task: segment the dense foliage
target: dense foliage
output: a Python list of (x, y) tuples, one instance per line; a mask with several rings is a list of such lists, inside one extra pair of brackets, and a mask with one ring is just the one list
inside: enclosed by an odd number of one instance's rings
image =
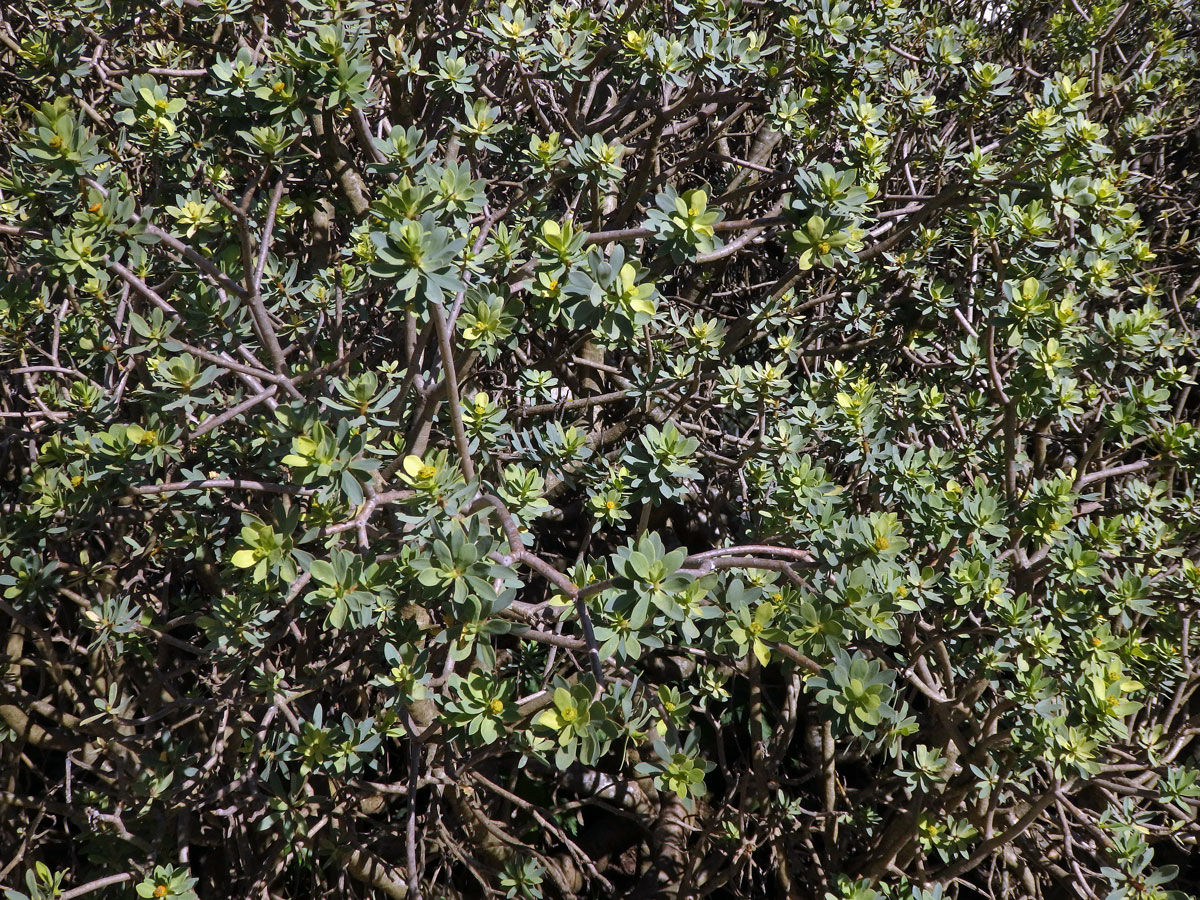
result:
[(9, 898), (678, 897), (907, 900), (1062, 897), (1165, 900), (1197, 891), (1200, 790), (1200, 404), (1197, 397), (1199, 14), (1192, 0), (403, 0), (21, 0), (0, 12), (0, 726), (0, 880)]

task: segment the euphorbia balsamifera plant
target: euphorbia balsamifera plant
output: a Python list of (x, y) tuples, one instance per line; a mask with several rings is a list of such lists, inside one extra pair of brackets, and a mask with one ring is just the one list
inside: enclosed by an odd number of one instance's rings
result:
[(0, 17), (0, 580), (0, 886), (10, 900), (74, 897), (664, 898), (870, 900), (998, 897), (1181, 900), (1197, 892), (1200, 725), (1197, 305), (1198, 12), (1190, 0), (771, 0), (483, 0), (479, 3), (25, 0)]

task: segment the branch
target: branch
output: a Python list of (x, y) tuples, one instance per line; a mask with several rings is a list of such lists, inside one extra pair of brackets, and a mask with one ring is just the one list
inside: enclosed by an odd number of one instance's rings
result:
[(1141, 460), (1128, 464), (1104, 469), (1079, 477), (1074, 486), (1076, 490), (1083, 486), (1107, 479), (1140, 472), (1151, 467), (1155, 462), (1151, 460)]
[(131, 880), (134, 876), (128, 872), (104, 877), (66, 891), (58, 895), (58, 900), (70, 900), (104, 888)]
[(583, 596), (578, 586), (563, 574), (535, 554), (525, 549), (518, 527), (510, 512), (500, 498), (490, 494), (480, 494), (471, 508), (476, 510), (481, 502), (491, 506), (497, 512), (509, 543), (511, 557), (535, 570), (557, 587), (573, 601), (584, 635), (588, 650), (591, 668), (598, 685), (603, 686), (606, 682), (599, 654), (599, 648), (595, 637), (593, 624)]
[(937, 881), (945, 883), (970, 871), (979, 865), (994, 851), (1005, 845), (1010, 843), (1026, 831), (1029, 827), (1056, 798), (1056, 790), (1050, 790), (1033, 803), (1021, 818), (1005, 831), (982, 843), (978, 847), (967, 859), (949, 865), (937, 874)]
[(240, 207), (233, 205), (218, 195), (218, 199), (229, 209), (236, 219), (241, 245), (243, 276), (245, 280), (245, 294), (253, 323), (260, 339), (266, 348), (276, 372), (282, 375), (285, 358), (261, 295), (261, 278), (268, 250), (276, 212), (284, 187), (284, 180), (280, 179), (275, 185), (270, 200), (263, 234), (260, 240), (257, 261), (253, 253), (248, 208), (251, 198), (249, 192)]
[(204, 420), (197, 428), (186, 435), (187, 439), (192, 440), (201, 436), (235, 418), (252, 408), (270, 399), (277, 391), (277, 385), (272, 386), (249, 397), (221, 414)]
[(405, 900), (409, 895), (409, 889), (403, 873), (391, 868), (378, 857), (366, 850), (361, 848), (353, 851), (346, 856), (343, 863), (348, 874), (360, 881), (381, 891), (392, 900)]
[[(172, 337), (171, 340), (185, 350), (204, 360), (236, 373), (247, 375), (282, 386), (297, 399), (303, 399), (290, 379), (281, 373), (237, 363), (225, 354), (217, 354)], [(109, 259), (105, 262), (111, 270), (153, 304), (180, 322), (184, 321), (178, 311), (134, 273), (115, 260)]]
[[(144, 223), (145, 233), (155, 237), (194, 264), (221, 287), (244, 299), (246, 295), (244, 288), (216, 267), (213, 263), (172, 235), (152, 223)], [(108, 190), (92, 179), (88, 178), (84, 181), (106, 199), (109, 194)], [(141, 215), (134, 211), (129, 219), (135, 224), (143, 221)]]
[(465, 478), (469, 483), (475, 479), (475, 471), (462, 417), (461, 404), (457, 381), (452, 346), (444, 313), (439, 303), (431, 303), (429, 309), (437, 334), (440, 352), (442, 356), (448, 403), (455, 440)]

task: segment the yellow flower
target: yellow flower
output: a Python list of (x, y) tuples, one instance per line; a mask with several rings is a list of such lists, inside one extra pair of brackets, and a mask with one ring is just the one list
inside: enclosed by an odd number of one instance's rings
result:
[(408, 455), (403, 462), (403, 468), (405, 472), (411, 479), (419, 481), (428, 481), (436, 476), (437, 470), (435, 466), (425, 463), (421, 458), (414, 455)]

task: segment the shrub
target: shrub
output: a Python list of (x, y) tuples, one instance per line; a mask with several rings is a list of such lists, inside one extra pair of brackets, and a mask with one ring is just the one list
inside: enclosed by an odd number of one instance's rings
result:
[(5, 276), (0, 291), (0, 877), (9, 897), (674, 897), (920, 900), (1008, 896), (1167, 900), (1196, 889), (1200, 700), (1197, 342), (1198, 11), (1190, 0), (738, 0), (498, 2), (26, 0), (0, 14), (0, 238)]

